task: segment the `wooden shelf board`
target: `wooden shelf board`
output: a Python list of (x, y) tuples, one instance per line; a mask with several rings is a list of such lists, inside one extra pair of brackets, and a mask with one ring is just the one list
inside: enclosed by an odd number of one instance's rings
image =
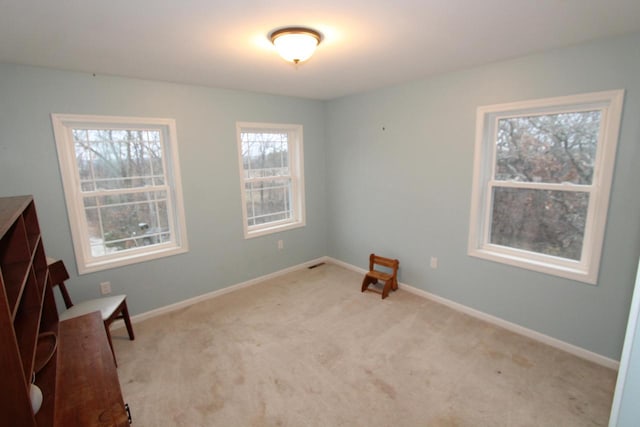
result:
[(0, 204), (0, 236), (3, 236), (11, 227), (17, 218), (21, 216), (22, 212), (32, 200), (32, 196), (17, 196), (15, 197), (10, 197), (2, 198), (2, 204)]
[(26, 383), (30, 383), (37, 339), (40, 315), (40, 307), (30, 307), (21, 312), (19, 322), (15, 328), (16, 336), (23, 366), (23, 371)]
[(24, 262), (15, 263), (2, 267), (2, 272), (9, 305), (13, 318), (15, 318), (17, 307), (17, 302), (22, 298), (22, 294), (26, 283), (27, 275), (30, 265), (29, 261), (22, 261)]

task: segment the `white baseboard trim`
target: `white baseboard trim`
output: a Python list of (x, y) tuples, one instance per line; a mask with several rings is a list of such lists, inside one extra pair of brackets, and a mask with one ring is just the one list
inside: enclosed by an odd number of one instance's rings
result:
[[(137, 323), (155, 317), (184, 308), (203, 301), (230, 293), (243, 288), (253, 286), (267, 280), (323, 262), (329, 262), (329, 257), (322, 257), (290, 267), (262, 276), (217, 290), (162, 307), (132, 316), (131, 317), (131, 323)], [(117, 320), (110, 326), (114, 329), (124, 328), (124, 322), (121, 320)]]
[[(458, 311), (508, 330), (535, 340), (567, 352), (576, 356), (598, 364), (611, 369), (617, 370), (619, 367), (619, 361), (603, 356), (585, 349), (511, 322), (436, 295), (409, 285), (399, 282), (399, 288), (416, 295), (439, 303)], [(332, 263), (361, 274), (365, 274), (367, 270), (358, 267), (330, 257), (326, 257), (325, 262)]]

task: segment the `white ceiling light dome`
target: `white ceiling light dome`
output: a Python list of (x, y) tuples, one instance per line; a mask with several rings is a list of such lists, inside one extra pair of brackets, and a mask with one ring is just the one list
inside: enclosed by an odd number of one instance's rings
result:
[(276, 30), (270, 34), (269, 38), (282, 58), (293, 63), (297, 64), (310, 58), (322, 39), (322, 35), (319, 32), (312, 29), (301, 27), (288, 27)]

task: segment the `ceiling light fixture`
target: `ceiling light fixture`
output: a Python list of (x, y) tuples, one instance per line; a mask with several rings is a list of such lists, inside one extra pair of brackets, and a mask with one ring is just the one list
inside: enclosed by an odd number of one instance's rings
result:
[(269, 37), (271, 41), (282, 58), (293, 63), (297, 64), (310, 58), (323, 37), (319, 32), (312, 29), (301, 27), (286, 27), (272, 32)]

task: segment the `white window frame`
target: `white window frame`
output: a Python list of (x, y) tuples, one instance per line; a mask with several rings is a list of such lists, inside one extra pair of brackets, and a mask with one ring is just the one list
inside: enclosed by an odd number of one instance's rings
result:
[[(244, 238), (248, 239), (305, 226), (305, 198), (304, 175), (303, 134), (303, 126), (298, 124), (285, 124), (242, 122), (236, 122), (236, 128), (242, 207)], [(288, 133), (288, 149), (291, 186), (291, 203), (293, 214), (291, 219), (284, 220), (249, 226), (246, 204), (246, 198), (244, 170), (242, 151), (241, 133), (248, 131), (270, 131)]]
[[(177, 137), (175, 119), (66, 114), (51, 114), (58, 155), (74, 249), (79, 275), (151, 260), (187, 252), (188, 246), (178, 154)], [(159, 131), (161, 136), (163, 152), (165, 183), (167, 188), (167, 207), (169, 211), (169, 224), (171, 239), (167, 242), (120, 251), (100, 256), (92, 256), (89, 230), (83, 204), (83, 195), (81, 191), (79, 171), (77, 166), (74, 141), (72, 133), (74, 129), (107, 129), (150, 130)], [(106, 195), (111, 190), (102, 190), (98, 195)]]
[[(614, 90), (502, 104), (482, 106), (477, 109), (473, 183), (471, 206), (468, 255), (595, 285), (597, 281), (606, 222), (624, 96), (624, 90)], [(589, 202), (581, 258), (577, 261), (489, 243), (492, 209), (492, 193), (496, 153), (496, 141), (498, 121), (505, 118), (541, 114), (550, 114), (594, 110), (601, 111), (601, 122), (595, 161), (592, 185), (580, 185), (580, 190), (589, 193)], [(572, 184), (524, 183), (519, 182), (513, 187), (566, 191), (576, 186)], [(500, 187), (510, 187), (509, 181), (500, 181)]]

